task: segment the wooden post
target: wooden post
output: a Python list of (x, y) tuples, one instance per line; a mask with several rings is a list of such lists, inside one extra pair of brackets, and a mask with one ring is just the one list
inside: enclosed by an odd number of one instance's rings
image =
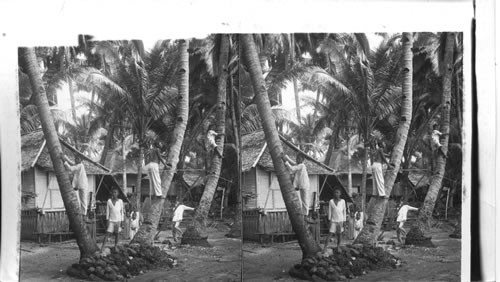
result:
[(222, 191), (222, 195), (220, 207), (220, 217), (222, 220), (223, 215), (224, 201), (225, 192), (225, 188), (223, 188)]
[(447, 191), (447, 195), (445, 209), (445, 218), (447, 221), (447, 215), (448, 205), (449, 199), (450, 189), (447, 187), (445, 187), (446, 191)]

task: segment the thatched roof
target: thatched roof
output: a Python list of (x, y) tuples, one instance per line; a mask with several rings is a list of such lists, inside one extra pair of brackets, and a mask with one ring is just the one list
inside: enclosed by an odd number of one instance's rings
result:
[(430, 177), (428, 173), (424, 170), (413, 170), (409, 172), (408, 177), (408, 178), (412, 185), (416, 188), (427, 186), (430, 184)]
[[(48, 149), (45, 143), (45, 139), (42, 131), (37, 131), (21, 136), (21, 152), (22, 164), (21, 162), (22, 171), (26, 171), (35, 166), (47, 171), (53, 171), (53, 166)], [(110, 170), (107, 168), (91, 160), (62, 140), (60, 140), (63, 152), (70, 160), (74, 161), (74, 154), (79, 154), (82, 158), (87, 174), (92, 175), (103, 175), (110, 174)]]
[(183, 178), (186, 183), (187, 184), (191, 187), (205, 184), (206, 180), (205, 172), (201, 171), (185, 171), (183, 174)]
[[(241, 144), (242, 172), (248, 171), (255, 166), (258, 166), (267, 171), (274, 171), (274, 166), (268, 149), (266, 145), (265, 135), (263, 131), (258, 131), (242, 136)], [(285, 154), (294, 159), (297, 153), (300, 152), (307, 156), (304, 162), (307, 168), (308, 173), (314, 175), (329, 175), (334, 174), (333, 169), (332, 169), (308, 156), (294, 145), (281, 136), (282, 146)]]

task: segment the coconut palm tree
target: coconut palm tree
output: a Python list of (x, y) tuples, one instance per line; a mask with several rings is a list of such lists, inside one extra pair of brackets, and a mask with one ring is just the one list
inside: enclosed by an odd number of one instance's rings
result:
[[(354, 123), (360, 136), (367, 145), (372, 138), (371, 135), (374, 130), (380, 128), (393, 114), (399, 107), (401, 99), (401, 88), (398, 84), (401, 70), (400, 64), (401, 50), (399, 42), (399, 35), (385, 38), (375, 52), (369, 52), (369, 48), (363, 40), (366, 36), (352, 35), (337, 35), (337, 37), (328, 37), (322, 41), (319, 48), (327, 57), (327, 68), (316, 67), (311, 69), (303, 79), (303, 83), (308, 89), (320, 90), (327, 101), (326, 116), (319, 120), (318, 125), (331, 127), (333, 132), (326, 158), (330, 158), (337, 137), (341, 129), (350, 116), (354, 116)], [(368, 155), (368, 150), (364, 150), (363, 175), (361, 184), (362, 204), (362, 211), (365, 206)], [(387, 139), (391, 139), (393, 132), (384, 130)]]
[[(412, 33), (403, 33), (401, 39), (402, 45), (402, 74), (403, 72), (401, 99), (402, 99), (399, 123), (397, 132), (395, 138), (390, 160), (390, 164), (394, 167), (387, 171), (384, 177), (385, 183), (385, 191), (386, 195), (390, 195), (399, 170), (402, 157), (407, 138), (412, 116), (412, 88), (413, 64), (412, 60), (413, 56), (411, 50), (413, 42), (413, 38)], [(376, 238), (379, 234), (379, 232), (385, 213), (387, 203), (387, 199), (373, 197), (368, 204), (367, 220), (365, 225), (356, 239), (355, 243), (371, 244), (375, 242)]]
[(229, 73), (228, 65), (229, 61), (229, 35), (221, 34), (217, 36), (218, 42), (214, 46), (220, 46), (220, 50), (215, 57), (218, 57), (218, 68), (217, 66), (218, 85), (217, 108), (216, 113), (215, 130), (218, 136), (216, 140), (217, 147), (213, 150), (210, 169), (204, 191), (197, 208), (192, 223), (183, 235), (181, 243), (194, 245), (199, 244), (207, 244), (203, 242), (208, 237), (204, 235), (206, 229), (206, 222), (215, 191), (218, 183), (221, 170), (223, 154), (225, 129), (226, 127), (226, 99), (227, 81)]
[(283, 150), (272, 113), (268, 95), (266, 89), (254, 41), (251, 34), (243, 34), (240, 38), (240, 43), (242, 46), (242, 57), (250, 75), (255, 95), (257, 105), (261, 118), (269, 150), (277, 173), (281, 191), (293, 229), (298, 238), (304, 257), (313, 255), (320, 251), (320, 247), (313, 237), (307, 226), (305, 219), (301, 214), (299, 201), (293, 188), (289, 173), (286, 172), (286, 168), (282, 158), (283, 156)]
[[(423, 234), (429, 231), (432, 215), (441, 186), (445, 171), (447, 159), (444, 155), (437, 153), (432, 157), (437, 158), (437, 166), (434, 173), (431, 178), (430, 185), (423, 204), (419, 211), (417, 222), (412, 227), (407, 236), (406, 244), (418, 244), (422, 241), (428, 238)], [(446, 38), (444, 49), (444, 59), (442, 65), (443, 74), (442, 89), (441, 120), (440, 125), (443, 135), (441, 143), (443, 151), (447, 154), (448, 148), (448, 144), (450, 129), (451, 95), (453, 72), (455, 41), (455, 33), (449, 32), (442, 35)]]
[[(175, 53), (175, 47), (168, 41), (159, 41), (149, 53), (145, 51), (142, 41), (132, 40), (131, 41), (103, 42), (96, 47), (97, 52), (101, 53), (109, 64), (111, 69), (109, 77), (118, 86), (110, 91), (97, 93), (101, 100), (105, 101), (111, 115), (108, 133), (111, 141), (115, 132), (123, 121), (127, 122), (133, 133), (138, 155), (136, 191), (137, 202), (135, 207), (140, 208), (142, 173), (144, 158), (147, 148), (151, 147), (147, 133), (153, 131), (164, 140), (169, 138), (175, 121), (172, 115), (176, 106), (175, 99), (177, 92), (174, 79), (179, 60)], [(106, 142), (106, 152), (112, 142)]]
[(71, 228), (75, 234), (80, 253), (80, 258), (92, 256), (97, 249), (96, 243), (91, 237), (87, 230), (84, 220), (80, 213), (79, 203), (70, 181), (69, 175), (64, 166), (62, 158), (63, 154), (59, 140), (50, 111), (46, 93), (41, 78), (36, 57), (35, 52), (32, 48), (21, 48), (20, 52), (22, 56), (25, 68), (30, 80), (42, 127), (54, 168), (59, 187)]
[[(173, 131), (169, 150), (166, 161), (166, 169), (162, 175), (162, 194), (167, 195), (171, 183), (177, 166), (189, 115), (189, 57), (187, 49), (188, 44), (186, 40), (179, 40), (177, 44), (178, 52), (177, 58), (178, 66), (176, 66), (177, 82), (177, 105), (174, 131)], [(151, 244), (156, 232), (164, 204), (165, 197), (152, 199), (151, 207), (144, 216), (144, 222), (131, 242)], [(162, 88), (155, 89), (161, 93)], [(158, 63), (152, 60), (151, 63)]]

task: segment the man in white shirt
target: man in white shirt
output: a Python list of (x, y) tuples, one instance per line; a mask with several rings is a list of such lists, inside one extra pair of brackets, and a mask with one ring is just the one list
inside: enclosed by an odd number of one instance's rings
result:
[(155, 154), (157, 153), (153, 153), (154, 155), (150, 157), (148, 162), (146, 166), (144, 167), (148, 172), (149, 181), (150, 185), (150, 191), (154, 193), (156, 197), (163, 197), (162, 193), (161, 180), (159, 166), (159, 157)]
[(124, 205), (122, 200), (118, 198), (119, 193), (117, 188), (112, 189), (112, 198), (107, 201), (106, 212), (106, 218), (108, 222), (108, 226), (106, 232), (102, 245), (101, 250), (102, 251), (109, 236), (114, 233), (115, 237), (115, 248), (118, 243), (118, 236), (121, 231), (124, 219)]
[(296, 163), (291, 160), (288, 156), (284, 155), (284, 161), (286, 166), (294, 175), (293, 181), (293, 185), (301, 202), (301, 210), (303, 215), (307, 216), (309, 212), (309, 208), (310, 196), (309, 198), (310, 190), (309, 192), (310, 183), (309, 179), (306, 165), (304, 163), (305, 158), (302, 153), (298, 153), (296, 159)]
[(88, 184), (88, 180), (85, 168), (80, 157), (75, 157), (75, 164), (69, 162), (72, 162), (65, 156), (62, 157), (65, 168), (70, 171), (73, 176), (72, 185), (75, 191), (78, 201), (80, 205), (80, 210), (82, 215), (87, 215), (88, 199), (89, 194), (88, 189), (89, 185)]
[(345, 200), (341, 199), (341, 191), (337, 188), (334, 192), (334, 196), (332, 200), (329, 201), (328, 214), (328, 219), (330, 224), (329, 229), (329, 233), (325, 242), (324, 249), (325, 251), (332, 235), (336, 234), (337, 240), (337, 247), (339, 247), (341, 242), (341, 235), (344, 229), (344, 225), (346, 221), (346, 217), (347, 213)]
[(195, 209), (184, 205), (179, 201), (177, 201), (174, 210), (174, 214), (172, 220), (173, 224), (172, 227), (172, 231), (173, 239), (176, 243), (177, 241), (176, 235), (178, 232), (181, 237), (183, 232), (180, 228), (180, 223), (181, 223), (183, 219), (183, 215), (185, 210), (193, 210)]
[(405, 235), (406, 237), (406, 231), (404, 228), (404, 223), (405, 223), (407, 219), (407, 215), (408, 211), (417, 211), (418, 209), (419, 208), (412, 207), (403, 202), (399, 202), (401, 203), (397, 206), (399, 207), (397, 218), (396, 220), (398, 224), (397, 229), (397, 237), (399, 242), (402, 243), (401, 236), (402, 233), (404, 237)]

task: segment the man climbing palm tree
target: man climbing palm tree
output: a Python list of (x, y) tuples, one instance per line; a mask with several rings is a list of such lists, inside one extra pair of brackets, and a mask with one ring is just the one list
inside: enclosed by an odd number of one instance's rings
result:
[(305, 158), (302, 153), (298, 153), (296, 157), (296, 162), (293, 162), (288, 156), (284, 155), (284, 162), (287, 167), (294, 175), (293, 181), (293, 185), (298, 195), (301, 202), (302, 214), (307, 217), (309, 210), (309, 189), (310, 183), (308, 175), (307, 169), (304, 163)]
[(388, 198), (385, 193), (385, 189), (384, 176), (382, 165), (384, 163), (388, 165), (388, 167), (392, 167), (387, 161), (384, 151), (385, 145), (381, 142), (377, 141), (372, 144), (372, 152), (371, 154), (372, 166), (371, 166), (374, 184), (374, 188), (373, 195), (378, 196), (384, 198)]
[(85, 168), (80, 157), (78, 156), (75, 157), (75, 163), (71, 162), (67, 156), (63, 155), (62, 158), (65, 168), (70, 171), (73, 176), (72, 185), (76, 193), (77, 198), (80, 205), (80, 210), (82, 215), (87, 215), (88, 199), (88, 180)]
[(148, 172), (149, 181), (150, 185), (150, 192), (154, 192), (156, 197), (163, 197), (162, 192), (161, 183), (161, 179), (159, 169), (159, 161), (160, 157), (156, 154), (152, 154), (154, 155), (148, 157), (147, 161), (147, 165), (144, 167)]

